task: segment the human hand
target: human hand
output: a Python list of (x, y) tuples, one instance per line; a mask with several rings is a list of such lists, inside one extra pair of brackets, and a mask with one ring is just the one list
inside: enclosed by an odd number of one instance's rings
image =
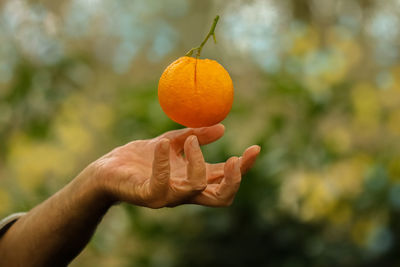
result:
[(133, 204), (153, 208), (158, 208), (183, 204), (196, 204), (208, 206), (228, 206), (232, 203), (241, 181), (241, 177), (253, 164), (260, 151), (260, 147), (255, 145), (246, 149), (241, 157), (231, 157), (226, 162), (211, 164), (204, 161), (200, 146), (214, 142), (223, 136), (225, 128), (221, 123), (210, 127), (198, 128), (187, 128), (179, 130), (170, 131), (152, 139), (134, 141), (113, 150), (90, 165), (88, 168), (100, 185), (101, 190), (114, 201), (123, 201)]

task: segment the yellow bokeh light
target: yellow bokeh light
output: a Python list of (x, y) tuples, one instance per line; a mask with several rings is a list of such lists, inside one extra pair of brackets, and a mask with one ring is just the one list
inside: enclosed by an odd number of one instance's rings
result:
[(353, 88), (351, 97), (352, 99), (355, 115), (354, 119), (356, 124), (360, 127), (370, 129), (377, 129), (380, 121), (380, 115), (381, 109), (378, 94), (376, 88), (369, 83), (364, 82), (360, 82)]

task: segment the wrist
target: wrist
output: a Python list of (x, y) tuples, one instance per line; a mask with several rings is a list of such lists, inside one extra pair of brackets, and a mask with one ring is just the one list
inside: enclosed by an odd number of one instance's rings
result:
[(109, 193), (103, 180), (101, 177), (98, 177), (95, 166), (91, 164), (78, 175), (74, 180), (75, 184), (74, 186), (77, 191), (81, 192), (82, 200), (90, 206), (108, 209), (117, 202)]

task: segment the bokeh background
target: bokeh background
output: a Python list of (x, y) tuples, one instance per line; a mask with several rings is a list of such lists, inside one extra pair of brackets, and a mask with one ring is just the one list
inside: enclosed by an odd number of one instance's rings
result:
[(113, 0), (87, 0), (39, 1), (3, 0), (0, 4), (0, 218), (13, 212), (29, 210), (64, 186), (89, 163), (115, 147), (135, 139), (152, 138), (168, 130), (181, 128), (165, 116), (157, 101), (157, 82), (164, 68), (203, 40), (216, 14), (221, 16), (216, 32), (217, 46), (210, 39), (201, 56), (216, 59), (230, 72), (235, 88), (235, 99), (232, 111), (225, 120), (226, 136), (203, 149), (208, 162), (218, 162), (239, 154), (249, 145), (260, 144), (262, 152), (255, 166), (245, 177), (234, 204), (228, 208), (214, 209), (196, 206), (186, 206), (170, 209), (153, 210), (124, 205), (116, 206), (107, 214), (91, 242), (71, 266), (279, 266), (290, 267), (313, 266), (400, 266), (400, 0), (267, 0), (263, 1)]

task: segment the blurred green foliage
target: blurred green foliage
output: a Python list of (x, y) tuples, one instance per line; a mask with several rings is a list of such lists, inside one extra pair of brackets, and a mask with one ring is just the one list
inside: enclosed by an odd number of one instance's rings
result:
[(85, 0), (39, 1), (5, 0), (0, 6), (0, 216), (32, 208), (66, 184), (86, 165), (114, 147), (136, 139), (150, 138), (180, 126), (167, 119), (157, 101), (157, 81), (166, 66), (201, 41), (216, 14), (222, 15), (216, 33), (218, 44), (207, 44), (202, 55), (218, 60), (230, 72), (235, 86), (235, 103), (225, 122), (226, 136), (203, 149), (206, 159), (211, 162), (224, 161), (231, 155), (239, 155), (248, 145), (259, 144), (263, 151), (255, 166), (244, 178), (234, 204), (230, 208), (216, 209), (193, 206), (184, 206), (171, 209), (152, 210), (125, 205), (114, 207), (104, 219), (90, 244), (71, 266), (306, 266), (398, 266), (400, 243), (400, 95), (399, 27), (400, 2), (395, 0), (379, 1), (345, 0), (323, 1), (304, 0), (204, 1), (171, 0), (163, 1), (125, 1)]

